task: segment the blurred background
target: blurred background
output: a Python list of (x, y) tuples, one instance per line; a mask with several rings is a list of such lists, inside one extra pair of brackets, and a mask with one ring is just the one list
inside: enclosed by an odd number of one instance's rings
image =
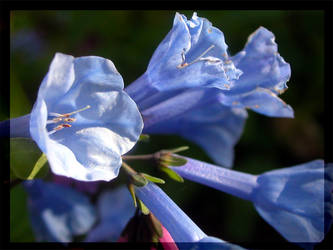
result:
[[(291, 65), (292, 73), (288, 90), (280, 96), (285, 102), (292, 106), (295, 112), (295, 119), (268, 118), (250, 111), (242, 137), (235, 149), (234, 169), (253, 174), (258, 174), (272, 169), (291, 166), (324, 157), (324, 15), (324, 11), (198, 11), (198, 16), (207, 18), (216, 27), (223, 31), (229, 48), (229, 54), (233, 55), (243, 48), (248, 36), (260, 26), (264, 26), (275, 34), (280, 54)], [(127, 85), (143, 74), (155, 49), (172, 27), (175, 11), (12, 11), (10, 15), (10, 118), (5, 111), (9, 107), (3, 104), (0, 108), (0, 116), (1, 120), (24, 115), (30, 112), (36, 98), (39, 86), (55, 53), (60, 52), (77, 57), (91, 55), (101, 56), (112, 60)], [(169, 179), (161, 174), (168, 182), (161, 187), (192, 219), (205, 233), (244, 246), (268, 246), (272, 243), (280, 242), (293, 249), (297, 246), (289, 244), (257, 214), (251, 203), (189, 181), (182, 184)], [(22, 211), (26, 204), (26, 194), (19, 185), (11, 190), (10, 198), (11, 202), (11, 241), (19, 242), (34, 241), (26, 211)], [(197, 146), (177, 136), (151, 136), (149, 143), (140, 143), (132, 150), (132, 154), (150, 153), (159, 150), (189, 145), (190, 149), (182, 154), (204, 161), (211, 162), (208, 156)], [(139, 162), (133, 162), (132, 167), (139, 169), (148, 167)], [(121, 173), (119, 178), (111, 183), (118, 186), (124, 179)], [(190, 18), (193, 12), (177, 10)], [(325, 247), (325, 242), (319, 247)]]

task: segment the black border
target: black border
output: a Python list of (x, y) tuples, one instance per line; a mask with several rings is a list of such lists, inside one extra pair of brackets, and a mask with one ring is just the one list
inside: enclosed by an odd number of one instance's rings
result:
[[(333, 54), (333, 1), (222, 1), (160, 1), (156, 2), (150, 1), (54, 1), (16, 1), (2, 0), (0, 3), (0, 58), (1, 62), (0, 73), (2, 79), (1, 94), (1, 103), (5, 102), (9, 103), (9, 88), (10, 70), (9, 66), (10, 54), (10, 11), (15, 10), (111, 10), (209, 10), (223, 9), (226, 10), (323, 10), (325, 14), (325, 69), (324, 74), (325, 84), (325, 114), (326, 118), (325, 125), (325, 162), (333, 162), (333, 70), (332, 62)], [(65, 244), (55, 243), (13, 243), (9, 242), (10, 211), (9, 206), (10, 191), (9, 174), (9, 168), (4, 167), (1, 172), (3, 183), (1, 192), (3, 204), (8, 206), (3, 206), (1, 225), (2, 225), (1, 242), (1, 249), (61, 249), (65, 248), (76, 249), (149, 249), (149, 245), (143, 243), (139, 244), (125, 243), (74, 243)], [(241, 246), (252, 249), (286, 249), (290, 247), (290, 243), (276, 242), (264, 243), (266, 242), (238, 242)], [(3, 166), (9, 166), (9, 139), (1, 138), (1, 160)], [(331, 243), (333, 249), (332, 238), (332, 228), (329, 235), (328, 233), (323, 242), (315, 246), (315, 249), (323, 249)], [(184, 243), (179, 244), (179, 249), (189, 249), (196, 246), (196, 244)], [(211, 245), (205, 242), (205, 249), (210, 249)], [(8, 106), (8, 118), (9, 116), (9, 104)]]

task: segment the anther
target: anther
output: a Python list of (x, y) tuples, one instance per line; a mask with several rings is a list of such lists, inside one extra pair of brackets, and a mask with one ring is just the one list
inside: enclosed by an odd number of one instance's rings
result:
[(212, 49), (216, 46), (214, 45), (212, 45), (207, 49), (198, 57), (193, 61), (189, 63), (186, 63), (185, 60), (185, 55), (183, 51), (182, 54), (182, 63), (176, 67), (180, 69), (186, 67), (195, 63), (201, 60), (211, 60), (209, 59), (202, 59), (202, 57), (206, 54)]

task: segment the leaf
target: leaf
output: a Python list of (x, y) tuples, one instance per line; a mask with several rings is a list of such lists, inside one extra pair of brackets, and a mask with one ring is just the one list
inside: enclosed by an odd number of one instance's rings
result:
[(177, 173), (173, 170), (167, 167), (161, 166), (159, 166), (159, 169), (164, 172), (172, 179), (178, 182), (184, 182), (183, 178)]
[(150, 212), (149, 210), (145, 205), (140, 199), (137, 199), (138, 203), (138, 206), (141, 211), (144, 215), (148, 215)]
[(47, 163), (47, 158), (45, 154), (43, 153), (34, 166), (30, 174), (27, 179), (30, 180), (34, 179), (35, 177), (46, 163)]
[(129, 191), (133, 200), (135, 208), (136, 206), (137, 208), (137, 205), (135, 191), (134, 185), (130, 183), (130, 184), (127, 185)]
[(149, 175), (145, 173), (141, 173), (142, 177), (143, 176), (150, 181), (156, 183), (164, 184), (165, 182), (164, 180), (153, 176)]
[(167, 156), (162, 156), (161, 161), (163, 163), (167, 165), (168, 166), (182, 166), (186, 164), (187, 162), (188, 161), (184, 158), (178, 157), (171, 155), (165, 155)]
[(33, 140), (26, 138), (10, 138), (10, 167), (14, 175), (18, 178), (23, 179), (27, 179), (31, 174), (34, 175), (34, 178), (41, 178), (45, 177), (48, 172), (49, 168), (48, 169), (48, 164), (43, 165), (39, 171), (34, 170), (35, 166), (39, 167), (42, 162), (36, 163), (40, 159), (42, 154), (37, 145)]
[(139, 187), (141, 187), (145, 186), (148, 182), (148, 180), (143, 176), (139, 174), (133, 174), (131, 175), (131, 179), (133, 183), (133, 184)]

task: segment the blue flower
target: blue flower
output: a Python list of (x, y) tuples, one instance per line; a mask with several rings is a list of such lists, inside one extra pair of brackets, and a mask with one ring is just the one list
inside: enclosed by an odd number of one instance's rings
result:
[(238, 78), (242, 71), (235, 68), (233, 64), (229, 59), (227, 53), (227, 46), (225, 42), (224, 35), (220, 30), (214, 27), (207, 19), (198, 17), (195, 12), (190, 21), (183, 15), (176, 13), (171, 31), (167, 35), (155, 51), (149, 63), (147, 70), (143, 76), (128, 87), (127, 91), (131, 96), (139, 105), (140, 109), (144, 107), (147, 100), (148, 104), (156, 93), (167, 91), (177, 91), (188, 88), (197, 87), (215, 87), (221, 89), (229, 89), (232, 80)]
[(122, 162), (121, 155), (129, 151), (135, 144), (141, 132), (143, 125), (142, 119), (135, 103), (123, 90), (123, 82), (122, 78), (111, 61), (100, 57), (92, 56), (75, 58), (71, 56), (57, 53), (50, 66), (49, 70), (40, 87), (37, 99), (30, 116), (30, 134), (42, 151), (46, 154), (52, 170), (56, 174), (84, 181), (111, 180), (117, 176)]
[(112, 241), (117, 241), (130, 218), (134, 215), (135, 211), (132, 199), (129, 192), (126, 187), (120, 187), (116, 189), (111, 191), (105, 191), (100, 195), (97, 203), (100, 220), (99, 224), (94, 228), (90, 231), (85, 240), (87, 242)]
[[(325, 170), (323, 160), (317, 160), (291, 167), (270, 171), (258, 176), (239, 172), (227, 169), (210, 164), (188, 158), (185, 158), (189, 161), (184, 166), (178, 167), (172, 167), (172, 169), (185, 178), (214, 188), (253, 202), (254, 206), (261, 216), (285, 238), (291, 242), (300, 242), (317, 243), (323, 240), (325, 233), (332, 222), (332, 217), (324, 216), (329, 210), (331, 214), (333, 206), (332, 200), (332, 182), (324, 174)], [(331, 188), (323, 188), (328, 184)]]
[(151, 59), (146, 72), (139, 78), (127, 87), (126, 91), (138, 105), (144, 120), (144, 133), (153, 134), (177, 134), (202, 146), (215, 161), (229, 168), (233, 161), (233, 148), (239, 139), (247, 117), (247, 108), (265, 115), (275, 117), (293, 117), (293, 109), (277, 96), (287, 89), (286, 83), (290, 77), (290, 67), (278, 53), (273, 33), (262, 27), (255, 31), (250, 37), (244, 49), (233, 57), (228, 55), (223, 33), (212, 25), (207, 19), (198, 17), (195, 12), (191, 20), (187, 20), (186, 17), (177, 13), (174, 20), (173, 28), (159, 46)]
[[(208, 236), (185, 214), (157, 185), (149, 183), (143, 187), (136, 188), (136, 194), (156, 217), (167, 230), (170, 234), (176, 243), (180, 243), (184, 242), (193, 243), (208, 242), (215, 243), (213, 249), (244, 249), (240, 247), (224, 241), (217, 238)], [(212, 249), (211, 247), (206, 249)]]
[(28, 194), (28, 209), (33, 230), (37, 241), (58, 242), (71, 242), (74, 236), (85, 234), (91, 229), (96, 220), (96, 212), (94, 206), (90, 203), (88, 198), (83, 194), (64, 186), (52, 183), (44, 182), (40, 180), (26, 181), (23, 184)]

